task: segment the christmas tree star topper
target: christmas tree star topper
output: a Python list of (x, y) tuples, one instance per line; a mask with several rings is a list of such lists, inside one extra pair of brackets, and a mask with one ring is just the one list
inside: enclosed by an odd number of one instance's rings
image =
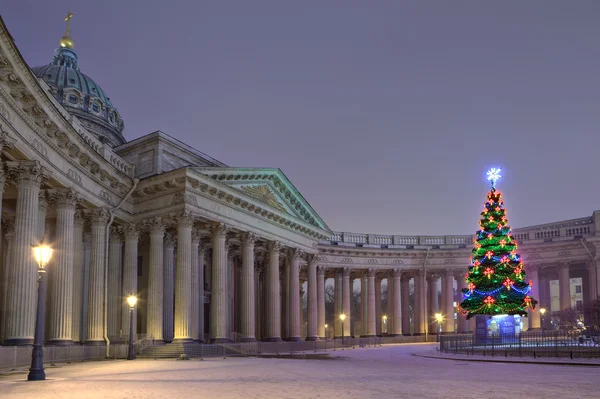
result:
[(501, 172), (502, 168), (499, 168), (493, 167), (487, 171), (487, 180), (491, 181), (492, 187), (493, 188), (495, 188), (495, 184), (501, 179)]

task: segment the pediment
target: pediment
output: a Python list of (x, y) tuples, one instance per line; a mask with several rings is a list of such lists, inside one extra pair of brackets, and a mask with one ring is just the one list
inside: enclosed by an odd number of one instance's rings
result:
[(199, 167), (194, 170), (237, 190), (259, 201), (273, 209), (285, 213), (316, 227), (329, 231), (330, 229), (287, 178), (278, 168), (207, 168)]

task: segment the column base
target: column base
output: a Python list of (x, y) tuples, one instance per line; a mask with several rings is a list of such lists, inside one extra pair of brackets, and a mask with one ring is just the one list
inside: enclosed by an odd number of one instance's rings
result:
[(323, 339), (315, 336), (313, 337), (306, 337), (305, 341), (317, 341), (321, 339)]
[(411, 334), (409, 333), (404, 333), (401, 335), (406, 336), (411, 336)]
[(533, 331), (536, 332), (542, 331), (542, 328), (540, 327), (538, 328), (528, 328), (525, 332)]
[(84, 345), (89, 346), (100, 346), (105, 344), (105, 341), (103, 340), (87, 340), (89, 341), (85, 341)]
[(320, 340), (324, 340), (328, 339), (324, 336), (322, 336), (317, 338)]
[(280, 342), (283, 340), (279, 337), (271, 337), (269, 338), (265, 338), (261, 341), (266, 342)]
[(284, 340), (290, 342), (295, 342), (302, 341), (302, 338), (298, 336), (299, 337), (289, 337)]
[(361, 335), (360, 338), (374, 338), (378, 336), (375, 335)]
[(210, 342), (214, 344), (218, 344), (231, 343), (232, 341), (228, 338), (212, 338), (211, 337)]
[(246, 343), (247, 342), (255, 342), (258, 340), (254, 337), (242, 337), (240, 340), (240, 342)]
[(383, 337), (396, 337), (404, 335), (402, 334), (388, 334)]
[(176, 338), (171, 342), (174, 343), (189, 343), (193, 342), (193, 339), (190, 337), (186, 337), (188, 338)]
[(73, 341), (71, 340), (63, 340), (57, 339), (55, 340), (48, 340), (50, 341), (46, 342), (46, 345), (63, 346), (68, 346), (73, 345)]
[(413, 333), (412, 336), (420, 336), (425, 335), (425, 333)]
[(6, 346), (29, 346), (33, 345), (33, 338), (14, 338), (10, 339), (6, 339), (3, 341), (3, 345)]

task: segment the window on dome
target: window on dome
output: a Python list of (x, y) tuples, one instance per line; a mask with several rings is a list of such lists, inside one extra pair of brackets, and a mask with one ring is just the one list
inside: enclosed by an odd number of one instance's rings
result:
[(78, 99), (77, 96), (73, 95), (69, 95), (68, 97), (68, 101), (73, 104), (77, 104), (78, 103)]
[(109, 116), (110, 122), (113, 123), (114, 123), (115, 118), (114, 113), (111, 113)]
[(93, 103), (95, 104), (92, 104), (92, 110), (95, 112), (100, 112), (100, 108), (98, 104), (97, 103)]
[(71, 83), (75, 83), (75, 80), (73, 79), (69, 79), (70, 84)]

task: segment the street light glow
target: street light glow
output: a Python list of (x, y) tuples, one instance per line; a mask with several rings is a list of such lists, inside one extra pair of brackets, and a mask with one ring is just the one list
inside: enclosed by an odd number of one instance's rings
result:
[(346, 315), (342, 313), (341, 315), (340, 313), (340, 320), (344, 321), (346, 317)]
[(546, 310), (545, 308), (540, 308), (540, 312), (542, 315), (543, 316), (545, 314)]
[(132, 295), (128, 297), (127, 300), (128, 303), (131, 308), (134, 308), (137, 302), (137, 297), (134, 295)]
[(50, 259), (53, 252), (52, 248), (42, 243), (33, 247), (33, 251), (36, 262), (38, 264), (39, 268), (43, 270), (48, 264)]

